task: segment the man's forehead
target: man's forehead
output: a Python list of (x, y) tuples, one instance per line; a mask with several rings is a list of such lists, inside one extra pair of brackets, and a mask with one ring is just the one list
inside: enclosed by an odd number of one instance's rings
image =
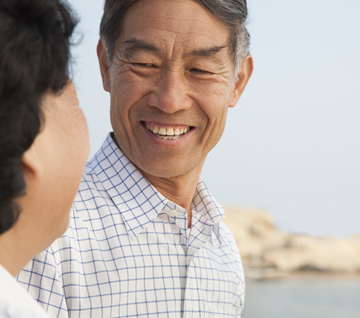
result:
[(172, 41), (193, 46), (193, 41), (202, 47), (223, 45), (228, 41), (229, 31), (227, 27), (217, 19), (204, 7), (198, 3), (192, 0), (176, 1), (152, 0), (144, 0), (130, 7), (125, 16), (121, 37), (123, 43), (133, 37), (140, 39), (156, 39), (164, 43)]

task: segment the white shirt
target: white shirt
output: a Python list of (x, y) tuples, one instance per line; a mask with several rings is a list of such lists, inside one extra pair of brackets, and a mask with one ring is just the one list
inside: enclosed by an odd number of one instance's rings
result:
[(29, 296), (19, 284), (5, 268), (0, 265), (0, 318), (49, 318), (45, 311), (38, 305), (36, 301)]
[(192, 203), (192, 227), (188, 238), (186, 210), (168, 200), (153, 187), (121, 152), (109, 135), (98, 152), (85, 168), (80, 187), (72, 208), (69, 228), (63, 236), (52, 244), (48, 250), (40, 254), (19, 274), (18, 279), (43, 306), (51, 317), (137, 317), (240, 317), (244, 302), (244, 276), (239, 253), (233, 236), (222, 221), (224, 211), (209, 192), (203, 182), (199, 181)]

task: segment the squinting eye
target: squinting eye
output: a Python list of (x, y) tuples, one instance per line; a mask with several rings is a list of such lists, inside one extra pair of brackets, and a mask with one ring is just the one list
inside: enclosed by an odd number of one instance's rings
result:
[(191, 71), (196, 73), (205, 74), (212, 74), (212, 73), (207, 71), (195, 68), (194, 68), (189, 71)]
[(156, 66), (150, 63), (131, 63), (135, 66), (143, 67), (145, 68), (154, 67)]

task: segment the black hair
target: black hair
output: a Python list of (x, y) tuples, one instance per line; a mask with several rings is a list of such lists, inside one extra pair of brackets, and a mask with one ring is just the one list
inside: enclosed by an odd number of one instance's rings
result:
[(25, 194), (26, 185), (21, 167), (22, 155), (32, 144), (40, 131), (43, 124), (43, 118), (41, 110), (41, 103), (45, 93), (50, 92), (57, 94), (66, 86), (69, 80), (70, 40), (78, 20), (67, 3), (61, 0), (0, 0), (0, 7), (0, 235), (11, 228), (17, 220), (20, 212), (20, 207), (15, 203), (15, 199)]

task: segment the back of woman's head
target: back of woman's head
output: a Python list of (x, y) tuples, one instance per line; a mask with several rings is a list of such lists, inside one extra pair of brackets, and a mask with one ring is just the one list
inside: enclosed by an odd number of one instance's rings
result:
[(46, 92), (59, 93), (65, 87), (69, 80), (70, 39), (77, 21), (66, 2), (59, 0), (0, 0), (0, 7), (0, 234), (8, 230), (16, 221), (21, 209), (15, 204), (15, 199), (25, 193), (26, 187), (21, 166), (22, 157), (25, 151), (30, 148), (40, 130), (43, 123), (41, 108), (41, 101)]

